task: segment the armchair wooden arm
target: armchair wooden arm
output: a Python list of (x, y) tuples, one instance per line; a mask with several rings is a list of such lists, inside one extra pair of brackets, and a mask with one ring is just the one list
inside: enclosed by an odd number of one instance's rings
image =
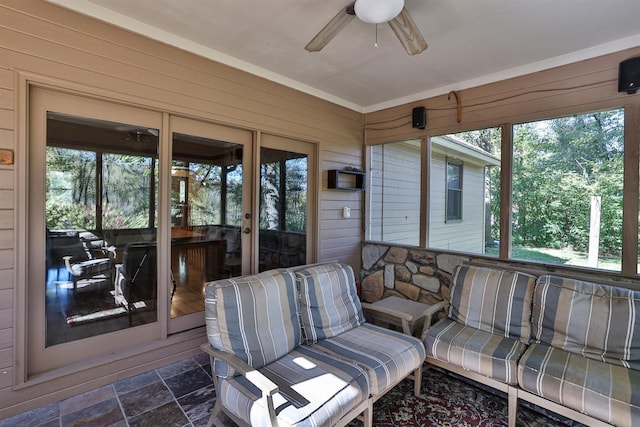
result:
[(449, 301), (444, 300), (432, 305), (424, 311), (425, 319), (423, 330), (421, 336), (427, 331), (431, 328), (433, 315), (441, 310), (446, 309), (449, 305)]
[(400, 322), (404, 333), (410, 335), (411, 335), (411, 331), (410, 322), (414, 319), (412, 315), (400, 311), (379, 306), (370, 303), (362, 302), (361, 305), (366, 314), (369, 314), (373, 319), (384, 322), (389, 322), (391, 323)]
[(214, 368), (213, 360), (218, 359), (226, 363), (257, 387), (260, 391), (267, 404), (268, 412), (271, 426), (278, 426), (273, 400), (273, 395), (279, 391), (278, 387), (275, 383), (241, 359), (228, 352), (218, 350), (212, 347), (208, 342), (200, 346), (202, 351), (210, 355), (211, 359), (212, 371)]

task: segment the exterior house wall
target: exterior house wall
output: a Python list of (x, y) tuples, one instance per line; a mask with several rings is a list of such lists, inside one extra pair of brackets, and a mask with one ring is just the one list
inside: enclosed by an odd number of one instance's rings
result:
[[(113, 355), (32, 379), (25, 378), (25, 341), (27, 269), (45, 260), (27, 260), (23, 238), (26, 233), (26, 176), (22, 166), (27, 165), (27, 82), (48, 87), (240, 128), (310, 142), (317, 145), (319, 194), (314, 203), (317, 208), (317, 260), (336, 259), (358, 266), (360, 262), (361, 222), (361, 193), (328, 191), (326, 170), (349, 166), (362, 167), (362, 114), (255, 76), (103, 23), (39, 0), (3, 0), (0, 4), (0, 149), (12, 150), (16, 161), (10, 165), (0, 165), (0, 419), (181, 359), (198, 351), (198, 346), (206, 340), (203, 328), (173, 335), (166, 335), (156, 342)], [(351, 218), (341, 218), (342, 206), (351, 207)]]
[(446, 204), (446, 170), (447, 156), (437, 153), (433, 153), (431, 158), (429, 195), (430, 201), (428, 247), (450, 250), (456, 250), (475, 253), (483, 253), (484, 247), (484, 168), (467, 162), (463, 163), (462, 194), (462, 220), (445, 222)]
[(370, 239), (404, 244), (419, 245), (419, 237), (417, 231), (420, 227), (420, 199), (421, 195), (420, 186), (421, 166), (420, 141), (415, 141), (411, 144), (405, 143), (380, 145), (372, 148), (370, 172), (371, 185), (370, 230)]

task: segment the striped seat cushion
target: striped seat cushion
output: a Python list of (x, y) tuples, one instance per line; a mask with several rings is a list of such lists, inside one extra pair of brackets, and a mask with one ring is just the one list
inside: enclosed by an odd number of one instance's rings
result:
[(84, 261), (79, 263), (70, 265), (70, 271), (74, 276), (81, 277), (90, 277), (95, 276), (102, 273), (110, 271), (114, 267), (113, 261), (109, 258), (98, 258)]
[(535, 291), (532, 318), (533, 333), (535, 340), (590, 358), (640, 370), (640, 291), (547, 275), (539, 277)]
[(514, 339), (518, 339), (527, 344), (531, 342), (531, 328), (530, 324), (532, 296), (535, 283), (535, 277), (524, 273), (488, 268), (461, 265), (456, 270), (451, 288), (449, 318), (465, 325)]
[(521, 358), (518, 370), (518, 380), (522, 389), (614, 425), (623, 426), (640, 425), (640, 372), (622, 367), (584, 357), (541, 343), (533, 343)]
[[(209, 342), (214, 348), (232, 353), (253, 367), (260, 368), (280, 358), (302, 343), (295, 278), (292, 273), (284, 269), (278, 269), (254, 275), (234, 278), (207, 283), (205, 290), (205, 305), (206, 327)], [(216, 361), (215, 366), (216, 373), (221, 376), (233, 375), (230, 369), (224, 362)]]
[(361, 305), (357, 295), (353, 270), (349, 265), (338, 263), (327, 263), (295, 271), (299, 284), (301, 322), (306, 343), (311, 343), (338, 335), (364, 323), (364, 318)]
[(313, 345), (313, 349), (319, 349), (357, 364), (368, 372), (370, 389), (373, 395), (379, 394), (395, 384), (412, 372), (422, 364), (425, 358), (424, 346), (420, 340), (414, 337), (366, 323), (365, 324), (336, 336), (319, 341)]
[[(278, 385), (280, 391), (274, 395), (274, 405), (280, 426), (316, 426), (333, 425), (368, 397), (368, 386), (366, 373), (356, 365), (344, 362), (325, 353), (303, 346), (259, 370)], [(257, 388), (244, 377), (237, 376), (220, 380), (219, 386), (221, 402), (226, 409), (241, 419), (250, 421), (252, 426), (268, 426), (267, 410)]]
[(462, 368), (511, 385), (517, 385), (517, 365), (519, 359), (528, 346), (520, 340), (506, 337), (467, 326), (449, 319), (445, 318), (432, 327), (423, 337), (425, 344), (427, 356), (458, 366)]

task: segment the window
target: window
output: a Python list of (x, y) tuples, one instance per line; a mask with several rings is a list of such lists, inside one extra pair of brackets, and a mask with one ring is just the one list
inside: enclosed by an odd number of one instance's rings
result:
[(462, 189), (463, 173), (463, 165), (460, 163), (455, 163), (447, 159), (446, 178), (446, 214), (445, 221), (448, 222), (458, 220), (462, 220), (462, 201), (463, 193)]
[(501, 128), (488, 128), (473, 131), (435, 136), (430, 139), (431, 159), (429, 170), (428, 214), (427, 247), (491, 255), (497, 255), (497, 241), (499, 237), (499, 196)]
[(263, 271), (278, 267), (285, 267), (304, 264), (307, 258), (307, 228), (309, 161), (308, 152), (301, 143), (300, 152), (278, 149), (292, 146), (289, 140), (281, 141), (279, 138), (269, 135), (263, 137), (265, 146), (261, 147), (259, 222), (259, 270)]
[[(500, 167), (501, 128), (488, 128), (479, 130), (431, 137), (428, 144), (430, 148), (430, 163), (423, 159), (424, 151), (419, 139), (370, 146), (370, 172), (368, 194), (369, 209), (368, 238), (372, 240), (416, 246), (424, 245), (420, 235), (426, 235), (426, 247), (496, 255), (499, 235)], [(423, 203), (423, 193), (428, 199), (428, 203)], [(422, 178), (428, 172), (428, 181)], [(423, 188), (424, 182), (428, 182), (428, 188)]]
[[(512, 136), (511, 176), (500, 176), (501, 129), (495, 128), (430, 137), (430, 162), (428, 166), (428, 220), (426, 224), (427, 247), (498, 256), (500, 242), (509, 244), (509, 258), (549, 264), (556, 264), (622, 271), (624, 152), (624, 109), (612, 109), (513, 125)], [(398, 187), (386, 175), (387, 169), (372, 167), (371, 224), (371, 238), (394, 242), (382, 233), (374, 233), (375, 218), (386, 218), (379, 213), (392, 207), (384, 201), (377, 206), (379, 189), (392, 189)], [(391, 159), (387, 151), (398, 143), (391, 143), (371, 148), (372, 159), (379, 158), (375, 164), (383, 165)], [(501, 180), (510, 181), (511, 196), (510, 205), (500, 205)], [(500, 234), (500, 212), (510, 211), (511, 228)], [(402, 165), (417, 165), (417, 149), (412, 164), (403, 159)], [(399, 173), (401, 186), (409, 179)], [(420, 234), (415, 221), (413, 235)], [(403, 170), (414, 170), (405, 166)]]
[(416, 246), (420, 244), (421, 174), (421, 148), (420, 139), (372, 146), (370, 150), (370, 180), (369, 239)]
[(622, 202), (624, 174), (624, 109), (615, 109), (516, 125), (513, 128), (513, 144), (512, 258), (548, 263), (581, 266), (620, 271), (622, 250)]
[(239, 226), (242, 209), (242, 145), (207, 137), (179, 132), (173, 132), (171, 176), (171, 275), (172, 287), (170, 299), (172, 319), (193, 315), (204, 310), (203, 290), (206, 282), (240, 274), (241, 239)]
[[(317, 145), (311, 143), (264, 134), (258, 139), (253, 131), (171, 115), (164, 112), (34, 87), (29, 92), (28, 220), (27, 249), (29, 259), (47, 260), (45, 265), (36, 264), (27, 271), (25, 300), (26, 346), (29, 350), (28, 376), (133, 348), (204, 324), (202, 294), (205, 282), (267, 269), (305, 264), (318, 257), (313, 242), (317, 226), (315, 202)], [(260, 172), (262, 187), (253, 188)]]

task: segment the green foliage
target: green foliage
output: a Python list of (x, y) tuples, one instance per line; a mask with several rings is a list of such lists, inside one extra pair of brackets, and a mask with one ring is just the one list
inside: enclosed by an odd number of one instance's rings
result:
[(623, 163), (623, 110), (612, 110), (571, 117), (553, 119), (543, 122), (514, 126), (513, 190), (513, 244), (532, 247), (549, 248), (571, 248), (577, 251), (588, 251), (591, 205), (592, 196), (601, 197), (600, 254), (621, 256), (621, 244)]
[(95, 210), (88, 209), (84, 206), (76, 204), (69, 204), (63, 205), (47, 200), (45, 208), (46, 225), (47, 229), (86, 229), (90, 230), (95, 228)]

